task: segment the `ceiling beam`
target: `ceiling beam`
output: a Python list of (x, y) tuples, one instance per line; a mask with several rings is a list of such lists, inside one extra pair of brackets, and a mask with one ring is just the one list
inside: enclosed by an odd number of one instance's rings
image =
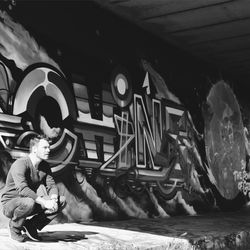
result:
[(111, 4), (118, 4), (123, 3), (130, 2), (130, 0), (112, 0), (108, 2)]
[[(169, 11), (170, 12), (166, 11), (162, 14), (155, 15), (157, 14), (151, 16), (147, 16), (140, 18), (141, 20), (145, 21), (162, 18), (168, 17), (172, 15), (182, 14), (183, 13), (188, 12), (199, 11), (205, 8), (213, 7), (217, 7), (222, 5), (225, 4), (229, 4), (227, 3), (232, 2), (235, 0), (223, 0), (225, 1), (221, 1), (217, 2), (217, 1), (213, 3), (201, 5), (195, 6), (189, 7), (191, 8), (186, 8), (178, 10), (172, 11), (173, 12)], [(198, 2), (197, 2), (198, 4), (200, 3)], [(161, 8), (163, 7), (162, 5)], [(167, 8), (165, 9), (167, 10)]]
[(224, 49), (224, 51), (222, 46), (221, 49), (222, 50), (215, 50), (207, 48), (208, 49), (201, 52), (194, 51), (200, 56), (204, 56), (211, 57), (221, 55), (225, 55), (223, 54), (230, 55), (234, 55), (232, 54), (240, 52), (249, 51), (250, 49), (250, 44), (248, 45), (244, 45), (247, 47), (236, 47), (236, 48), (232, 46), (231, 45), (229, 49)]
[(167, 30), (165, 33), (165, 35), (169, 34), (173, 34), (186, 32), (203, 30), (208, 28), (221, 26), (231, 24), (237, 22), (248, 21), (250, 20), (250, 16), (246, 17), (239, 18), (233, 19), (232, 19), (225, 21), (220, 22), (212, 23), (205, 25), (193, 27), (191, 27), (184, 29), (177, 30), (168, 32)]
[(228, 22), (218, 23), (213, 25), (209, 25), (207, 26), (194, 29), (190, 29), (185, 31), (173, 33), (169, 32), (166, 31), (162, 36), (165, 37), (169, 37), (173, 39), (176, 39), (184, 41), (186, 45), (192, 44), (209, 40), (220, 39), (229, 36), (240, 36), (245, 34), (249, 34), (250, 21), (250, 17), (246, 18), (244, 18)]

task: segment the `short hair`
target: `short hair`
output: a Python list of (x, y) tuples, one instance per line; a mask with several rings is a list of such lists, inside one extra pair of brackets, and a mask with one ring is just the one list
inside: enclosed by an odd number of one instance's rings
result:
[(47, 136), (42, 134), (43, 135), (36, 135), (31, 138), (29, 144), (29, 149), (31, 153), (33, 147), (37, 145), (40, 141), (41, 140), (46, 140), (50, 145), (51, 141)]

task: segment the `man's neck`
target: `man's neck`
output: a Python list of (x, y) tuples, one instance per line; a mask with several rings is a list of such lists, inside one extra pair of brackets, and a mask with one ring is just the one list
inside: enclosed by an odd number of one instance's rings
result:
[(34, 154), (31, 153), (28, 155), (31, 161), (33, 166), (37, 169), (38, 166), (41, 161), (41, 159), (39, 158)]

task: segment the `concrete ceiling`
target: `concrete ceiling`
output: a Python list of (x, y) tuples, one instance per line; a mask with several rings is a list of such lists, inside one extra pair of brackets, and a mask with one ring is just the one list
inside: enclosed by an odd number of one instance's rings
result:
[(240, 83), (250, 83), (250, 0), (93, 0), (94, 2), (136, 25), (160, 37), (166, 41), (176, 46), (189, 52), (205, 61), (215, 64), (221, 70), (222, 76), (225, 73)]

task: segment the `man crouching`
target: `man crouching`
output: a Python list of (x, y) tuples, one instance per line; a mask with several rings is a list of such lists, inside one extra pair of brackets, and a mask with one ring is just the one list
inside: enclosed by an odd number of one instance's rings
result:
[[(48, 160), (50, 149), (49, 141), (46, 137), (40, 136), (36, 136), (30, 140), (30, 152), (28, 156), (17, 159), (12, 165), (8, 173), (5, 186), (2, 195), (1, 200), (3, 207), (3, 214), (10, 219), (9, 224), (10, 237), (16, 241), (23, 242), (25, 238), (21, 231), (24, 231), (29, 238), (35, 241), (39, 241), (42, 239), (38, 234), (37, 230), (41, 230), (57, 216), (58, 212), (62, 210), (66, 204), (65, 197), (58, 195), (58, 190), (52, 175), (50, 167), (46, 160)], [(27, 217), (32, 217), (28, 219)]]

